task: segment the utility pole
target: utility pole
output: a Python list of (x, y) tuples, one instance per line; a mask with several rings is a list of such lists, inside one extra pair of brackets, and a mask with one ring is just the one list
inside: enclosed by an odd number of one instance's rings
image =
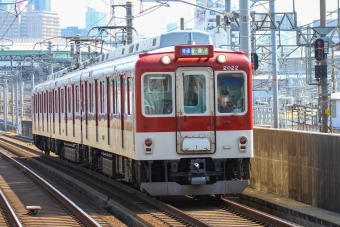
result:
[[(274, 128), (279, 128), (278, 119), (278, 85), (277, 70), (277, 66), (276, 43), (276, 29), (273, 27), (271, 31), (271, 41), (272, 49), (271, 47), (272, 63), (272, 77), (273, 99)], [(270, 1), (269, 6), (270, 4), (270, 13), (273, 20), (273, 26), (275, 26), (276, 21), (275, 20), (275, 3), (274, 1)]]
[[(327, 77), (327, 73), (325, 77), (324, 75), (321, 79), (320, 77), (321, 83), (321, 98), (322, 122), (322, 132), (327, 133), (329, 132), (328, 123), (328, 114), (326, 114), (326, 110), (328, 110), (328, 90)], [(326, 0), (320, 0), (320, 27), (326, 27)], [(323, 66), (327, 67), (327, 55), (326, 55), (325, 59), (321, 61), (320, 60), (320, 65)], [(322, 35), (320, 36), (324, 36), (326, 35)]]
[(239, 13), (240, 33), (240, 51), (243, 51), (246, 57), (250, 60), (251, 58), (251, 54), (250, 35), (250, 17), (249, 4), (249, 0), (240, 0), (239, 3)]
[(4, 108), (4, 131), (7, 131), (7, 123), (8, 107), (8, 98), (7, 100), (8, 85), (7, 80), (5, 80), (5, 85), (3, 89), (4, 105), (3, 104)]
[[(230, 50), (232, 49), (232, 32), (230, 20), (227, 16), (224, 16), (225, 32), (226, 30), (227, 36), (227, 48), (225, 49)], [(231, 0), (225, 0), (225, 11), (227, 12), (231, 12)]]

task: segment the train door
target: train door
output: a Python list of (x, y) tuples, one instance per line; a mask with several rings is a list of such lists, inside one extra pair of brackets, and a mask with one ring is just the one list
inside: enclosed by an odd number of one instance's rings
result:
[(55, 120), (56, 108), (57, 102), (56, 104), (57, 91), (53, 89), (52, 90), (52, 116), (52, 134), (55, 134)]
[[(72, 103), (71, 107), (72, 111), (72, 135), (75, 139), (75, 119), (76, 105), (76, 103), (78, 108), (79, 97), (78, 94), (79, 94), (78, 87), (73, 84), (72, 83), (71, 98), (72, 99), (70, 99)], [(78, 109), (77, 110), (78, 112)]]
[(197, 67), (193, 68), (185, 67), (177, 68), (176, 75), (176, 119), (177, 129), (176, 133), (177, 151), (179, 153), (211, 153), (215, 152), (215, 139), (216, 131), (215, 127), (214, 96), (214, 83), (213, 70), (208, 67)]
[(94, 92), (95, 98), (94, 96), (95, 106), (95, 130), (96, 138), (96, 142), (99, 142), (99, 137), (98, 139), (99, 135), (98, 128), (99, 128), (98, 124), (99, 120), (98, 121), (99, 109), (99, 94), (98, 96), (99, 92), (99, 86), (100, 84), (98, 80), (96, 80), (98, 79), (94, 80), (95, 90), (94, 88)]
[(108, 145), (111, 145), (111, 137), (110, 133), (111, 129), (111, 121), (110, 117), (111, 111), (111, 98), (112, 100), (111, 92), (111, 88), (110, 79), (108, 76), (106, 79), (106, 98), (107, 96), (106, 103), (107, 108), (106, 110), (107, 132), (107, 141)]
[(85, 111), (85, 139), (87, 140), (89, 139), (88, 132), (88, 117), (89, 107), (88, 90), (88, 81), (85, 81), (85, 90), (84, 95)]

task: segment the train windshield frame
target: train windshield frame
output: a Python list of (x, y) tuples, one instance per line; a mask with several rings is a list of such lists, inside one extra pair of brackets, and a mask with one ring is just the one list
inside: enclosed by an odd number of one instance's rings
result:
[(148, 73), (142, 76), (142, 86), (143, 90), (142, 101), (142, 112), (146, 117), (155, 116), (167, 116), (173, 114), (173, 88), (172, 83), (173, 85), (172, 77), (170, 74), (160, 73)]
[(247, 79), (246, 75), (243, 71), (227, 72), (216, 72), (216, 89), (215, 93), (217, 114), (223, 114), (221, 115), (230, 114), (235, 114), (242, 115), (247, 112)]

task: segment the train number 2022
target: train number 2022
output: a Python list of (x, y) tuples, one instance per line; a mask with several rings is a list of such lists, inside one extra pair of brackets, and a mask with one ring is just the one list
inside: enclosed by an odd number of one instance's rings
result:
[(223, 66), (223, 70), (229, 70), (227, 71), (232, 70), (238, 70), (238, 66)]

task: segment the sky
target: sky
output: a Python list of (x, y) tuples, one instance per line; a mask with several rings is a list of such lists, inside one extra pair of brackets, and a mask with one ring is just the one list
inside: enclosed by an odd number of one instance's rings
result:
[[(135, 0), (129, 0), (133, 5), (133, 10), (132, 14), (136, 17), (133, 22), (133, 27), (137, 30), (138, 34), (143, 34), (147, 37), (158, 35), (166, 31), (166, 25), (169, 23), (175, 23), (180, 24), (180, 18), (183, 18), (186, 23), (186, 28), (193, 28), (194, 24), (194, 15), (195, 7), (188, 4), (177, 2), (168, 2), (171, 7), (154, 7), (160, 5), (154, 1), (156, 0), (143, 0), (143, 2)], [(110, 13), (110, 0), (51, 0), (52, 10), (59, 13), (61, 29), (70, 26), (77, 26), (80, 28), (85, 28), (85, 13), (87, 9), (87, 6), (94, 8), (98, 11), (107, 13), (109, 19)], [(320, 0), (295, 0), (295, 9), (297, 13), (298, 25), (304, 25), (312, 22), (320, 18), (319, 4)], [(275, 4), (276, 12), (293, 12), (293, 0), (276, 0)], [(117, 25), (125, 25), (125, 21), (124, 19), (126, 12), (124, 7), (116, 7), (116, 21)], [(326, 15), (330, 11), (335, 11), (338, 7), (338, 0), (326, 0)], [(251, 9), (257, 12), (265, 12), (270, 9), (268, 1), (261, 1), (262, 5), (259, 5)], [(239, 0), (231, 0), (232, 9), (239, 9)], [(114, 0), (115, 5), (122, 5), (128, 1)], [(337, 13), (332, 14), (332, 18), (337, 19)], [(194, 0), (188, 0), (189, 2), (193, 3), (197, 2)], [(308, 7), (306, 4), (308, 1)]]

